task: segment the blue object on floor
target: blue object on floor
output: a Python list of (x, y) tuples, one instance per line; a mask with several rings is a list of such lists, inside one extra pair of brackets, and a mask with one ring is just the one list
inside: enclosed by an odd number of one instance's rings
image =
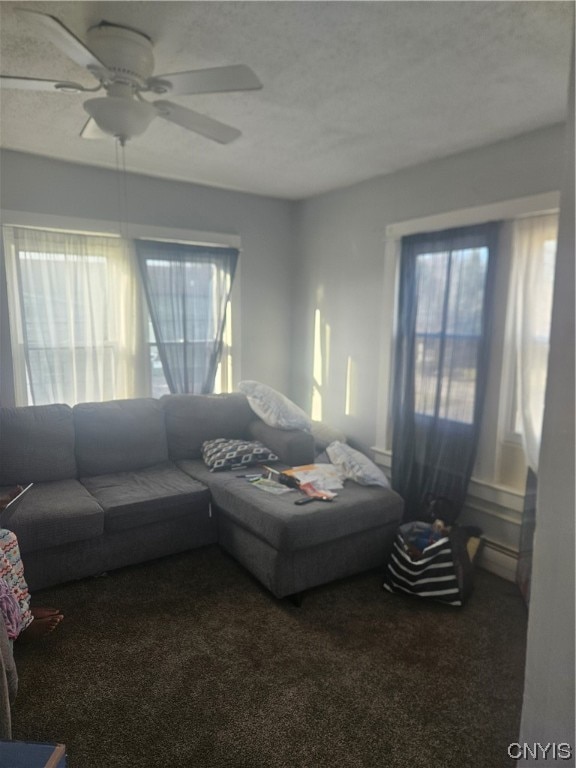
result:
[(7, 768), (67, 768), (65, 748), (64, 744), (46, 743), (38, 743), (18, 741), (0, 741), (0, 766)]

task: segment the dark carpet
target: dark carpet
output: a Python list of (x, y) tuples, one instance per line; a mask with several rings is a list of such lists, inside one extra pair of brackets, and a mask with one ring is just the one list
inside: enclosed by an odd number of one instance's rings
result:
[(371, 573), (309, 591), (299, 609), (289, 601), (277, 601), (219, 548), (210, 547), (36, 593), (34, 604), (61, 607), (66, 619), (53, 635), (34, 646), (15, 646), (21, 686), (13, 713), (13, 739), (66, 743), (69, 768), (229, 768), (504, 768), (514, 763), (507, 756), (508, 744), (517, 740), (522, 702), (527, 611), (514, 585), (478, 569), (474, 592), (465, 608), (458, 609), (388, 593), (382, 589), (382, 574)]

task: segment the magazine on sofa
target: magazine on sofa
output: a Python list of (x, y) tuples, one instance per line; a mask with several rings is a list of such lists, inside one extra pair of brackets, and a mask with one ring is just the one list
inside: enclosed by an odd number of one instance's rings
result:
[[(333, 500), (337, 494), (326, 487), (320, 475), (316, 474), (315, 476), (320, 486), (312, 482), (311, 475), (311, 468), (315, 465), (307, 465), (304, 467), (294, 467), (281, 470), (264, 465), (264, 468), (267, 472), (269, 480), (287, 488), (300, 490), (311, 499), (315, 499), (327, 502)], [(342, 487), (341, 483), (338, 487)]]
[(283, 474), (297, 479), (300, 484), (310, 483), (319, 490), (338, 490), (343, 488), (343, 484), (342, 479), (338, 470), (333, 464), (311, 464), (307, 465), (297, 466), (283, 471)]

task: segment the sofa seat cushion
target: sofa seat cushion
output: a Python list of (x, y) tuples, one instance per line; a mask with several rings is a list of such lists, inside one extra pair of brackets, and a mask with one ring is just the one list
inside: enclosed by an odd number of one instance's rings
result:
[(171, 463), (167, 462), (162, 464), (140, 470), (81, 478), (81, 482), (98, 501), (104, 510), (105, 522), (105, 531), (110, 532), (121, 531), (163, 521), (183, 517), (198, 511), (207, 511), (210, 503), (210, 494), (206, 486), (188, 476)]
[(21, 553), (25, 553), (98, 537), (104, 533), (104, 513), (101, 506), (78, 480), (61, 480), (53, 482), (36, 483), (11, 513), (8, 509), (1, 519), (2, 526), (16, 533)]
[(236, 473), (211, 473), (197, 460), (182, 460), (177, 465), (186, 473), (204, 482), (209, 486), (214, 503), (228, 518), (257, 536), (278, 550), (293, 551), (327, 543), (361, 532), (399, 523), (403, 512), (403, 502), (400, 496), (390, 489), (363, 486), (347, 481), (333, 502), (316, 501), (302, 506), (293, 504), (300, 496), (300, 492), (292, 491), (279, 496), (272, 495), (252, 485)]

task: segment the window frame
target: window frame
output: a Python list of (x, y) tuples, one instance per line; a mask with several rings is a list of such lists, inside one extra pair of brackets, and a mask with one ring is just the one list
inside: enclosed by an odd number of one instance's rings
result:
[[(167, 227), (151, 224), (143, 224), (47, 214), (39, 214), (23, 211), (0, 209), (0, 213), (2, 225), (73, 233), (75, 234), (117, 237), (126, 240), (129, 249), (134, 257), (134, 241), (138, 239), (155, 240), (165, 242), (236, 248), (240, 255), (242, 251), (242, 241), (240, 235), (233, 233), (219, 233), (210, 231)], [(216, 378), (215, 391), (231, 391), (236, 381), (241, 380), (242, 376), (240, 355), (234, 355), (235, 340), (240, 338), (241, 320), (241, 259), (238, 260), (227, 312), (227, 319), (223, 352)], [(152, 391), (151, 370), (144, 384), (150, 397)], [(150, 359), (148, 335), (146, 332), (143, 342), (146, 349), (147, 359)], [(20, 373), (15, 370), (14, 375), (17, 381)], [(22, 391), (22, 386), (17, 382), (16, 389)], [(135, 279), (140, 281), (140, 276), (136, 272)]]
[[(417, 308), (414, 331), (415, 348), (421, 343), (424, 352), (431, 342), (438, 341), (438, 352), (442, 357), (442, 350), (464, 340), (480, 342), (483, 336), (484, 299), (488, 277), (488, 250), (487, 246), (461, 248), (455, 246), (446, 251), (444, 242), (435, 245), (430, 237), (430, 248), (415, 254), (416, 302)], [(458, 258), (465, 252), (485, 251), (485, 263), (483, 271), (481, 291), (481, 310), (478, 318), (479, 326), (475, 333), (461, 333), (449, 332), (450, 318), (454, 284), (451, 279), (454, 272), (454, 264), (458, 265)], [(421, 299), (425, 304), (430, 295), (420, 289), (421, 280), (418, 276), (423, 260), (434, 260), (434, 257), (447, 257), (447, 263), (443, 271), (446, 280), (441, 301), (442, 307), (438, 330), (434, 331), (418, 331), (420, 315)], [(455, 418), (447, 413), (443, 415), (443, 411), (453, 403), (445, 402), (443, 385), (441, 385), (435, 396), (439, 409), (436, 415), (418, 409), (421, 399), (418, 384), (423, 383), (424, 375), (418, 371), (420, 354), (416, 352), (417, 359), (414, 360), (415, 371), (414, 392), (415, 399), (414, 414), (416, 421), (425, 424), (435, 419), (446, 425), (446, 429), (457, 431), (458, 425), (462, 425), (462, 430), (474, 423), (474, 405), (478, 374), (477, 363), (474, 364), (473, 395), (467, 406), (473, 406), (468, 418)]]
[[(500, 220), (504, 222), (502, 237), (511, 237), (510, 221), (518, 217), (558, 211), (560, 202), (560, 192), (552, 191), (546, 193), (503, 201), (483, 206), (456, 210), (391, 224), (386, 227), (384, 240), (383, 307), (381, 318), (381, 341), (379, 350), (379, 390), (381, 394), (378, 406), (375, 454), (384, 467), (391, 467), (392, 425), (392, 388), (394, 365), (394, 352), (397, 335), (397, 315), (402, 237), (423, 232), (431, 232)], [(520, 478), (525, 478), (525, 465), (519, 466), (521, 450), (521, 438), (511, 430), (514, 420), (514, 364), (505, 353), (508, 337), (507, 307), (511, 259), (510, 248), (503, 247), (499, 250), (507, 255), (501, 259), (507, 263), (500, 263), (496, 289), (499, 293), (499, 315), (495, 323), (499, 330), (499, 344), (493, 346), (491, 353), (491, 370), (488, 395), (490, 411), (487, 420), (491, 422), (481, 439), (476, 466), (473, 475), (474, 479), (503, 487), (515, 488), (520, 485)], [(509, 474), (512, 479), (503, 483), (497, 466), (504, 452), (513, 453), (511, 458), (504, 458), (504, 463), (511, 462), (516, 466)], [(503, 274), (506, 281), (499, 280)]]
[[(175, 244), (187, 247), (204, 249), (208, 252), (213, 249), (214, 253), (210, 255), (212, 268), (220, 269), (218, 250), (237, 250), (232, 271), (228, 276), (229, 280), (228, 297), (225, 308), (225, 323), (223, 331), (221, 352), (215, 375), (213, 393), (219, 393), (231, 391), (233, 381), (232, 366), (231, 317), (232, 292), (238, 271), (240, 250), (211, 244), (183, 241), (177, 241), (154, 238), (152, 242), (156, 242), (160, 245)], [(143, 293), (147, 296), (148, 289), (142, 274), (147, 270), (149, 262), (160, 262), (187, 264), (192, 254), (185, 251), (168, 256), (164, 253), (148, 256), (144, 253), (139, 253), (136, 240), (132, 241)], [(160, 349), (157, 341), (155, 323), (150, 306), (148, 306), (147, 327), (146, 339), (149, 353), (155, 346), (160, 356)], [(165, 341), (165, 344), (186, 344), (185, 340), (175, 339), (170, 341)], [(154, 392), (153, 372), (150, 366), (150, 389)], [(163, 370), (164, 383), (167, 384), (166, 374)], [(151, 242), (150, 238), (143, 238), (147, 244)], [(203, 253), (201, 258), (205, 259), (206, 253)], [(206, 265), (211, 265), (209, 260)], [(150, 353), (150, 364), (152, 359)], [(194, 265), (193, 261), (189, 262)]]

